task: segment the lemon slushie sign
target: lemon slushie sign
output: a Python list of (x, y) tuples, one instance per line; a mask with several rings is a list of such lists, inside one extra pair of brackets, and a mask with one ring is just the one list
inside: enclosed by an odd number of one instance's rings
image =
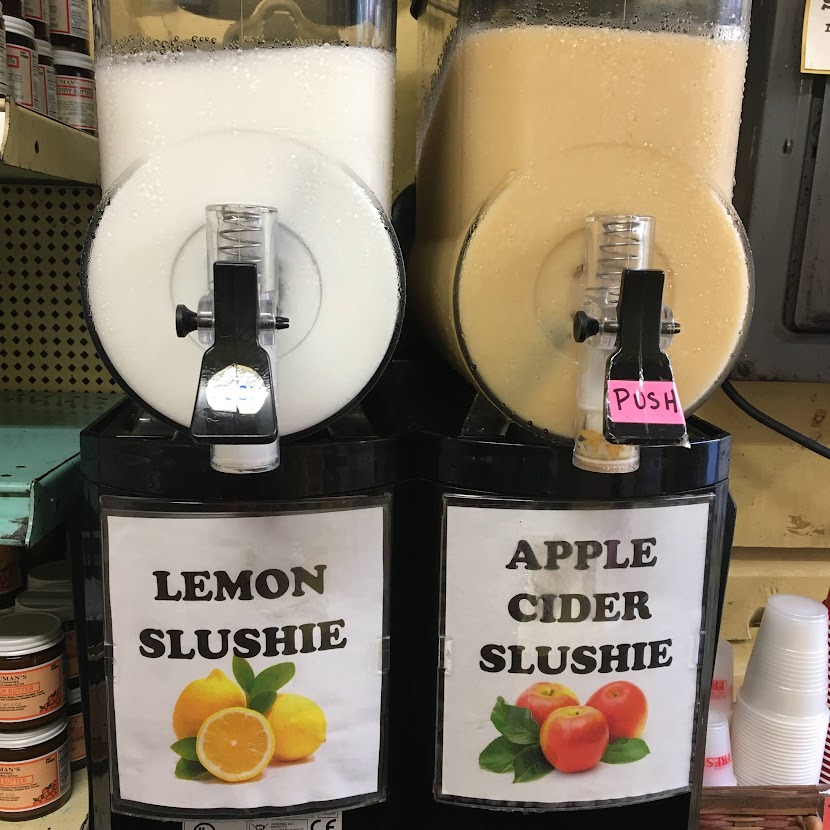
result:
[(293, 504), (236, 514), (192, 505), (166, 506), (120, 499), (102, 500), (108, 639), (112, 643), (110, 749), (114, 808), (140, 815), (198, 820), (298, 814), (381, 800), (383, 790), (381, 759), (385, 670), (385, 580), (388, 537), (388, 496)]
[(590, 509), (575, 506), (449, 496), (445, 514), (443, 665), (439, 695), (440, 748), (435, 796), (440, 800), (540, 809), (649, 799), (689, 790), (696, 714), (711, 498), (705, 496)]

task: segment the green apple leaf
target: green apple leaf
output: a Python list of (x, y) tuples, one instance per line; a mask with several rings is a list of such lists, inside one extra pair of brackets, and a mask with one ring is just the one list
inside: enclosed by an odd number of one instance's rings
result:
[(650, 750), (646, 742), (638, 738), (623, 738), (615, 741), (608, 746), (601, 760), (603, 762), (609, 764), (623, 764), (638, 761), (650, 754)]
[(291, 662), (283, 662), (274, 665), (260, 672), (256, 677), (249, 695), (252, 700), (264, 692), (276, 692), (290, 681), (293, 677), (295, 673), (295, 665)]
[(513, 771), (513, 764), (516, 756), (525, 750), (526, 746), (514, 743), (501, 736), (491, 742), (479, 755), (479, 764), (482, 769), (497, 773), (503, 773)]
[(513, 762), (514, 776), (513, 783), (523, 783), (539, 779), (552, 772), (554, 768), (545, 757), (539, 746), (525, 747), (521, 753), (517, 755)]
[(232, 660), (232, 669), (234, 677), (239, 685), (249, 696), (254, 685), (255, 675), (253, 670), (249, 662), (245, 658), (234, 656)]
[(540, 728), (527, 708), (510, 705), (500, 696), (491, 713), (491, 721), (497, 730), (510, 742), (523, 745), (539, 745), (540, 737)]
[(195, 761), (184, 758), (180, 758), (175, 767), (175, 774), (177, 778), (185, 780), (195, 780), (209, 773), (198, 760)]
[(191, 761), (198, 761), (198, 756), (196, 750), (196, 745), (197, 741), (196, 737), (186, 737), (175, 742), (170, 748), (182, 758)]
[(266, 691), (268, 692), (263, 692), (253, 697), (247, 707), (264, 715), (271, 709), (277, 697), (277, 693), (273, 691)]

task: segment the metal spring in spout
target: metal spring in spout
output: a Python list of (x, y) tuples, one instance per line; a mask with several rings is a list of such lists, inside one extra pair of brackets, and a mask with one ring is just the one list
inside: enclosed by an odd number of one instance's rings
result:
[(619, 302), (620, 285), (623, 269), (638, 267), (642, 259), (644, 241), (641, 223), (636, 218), (610, 217), (601, 224), (602, 235), (598, 245), (598, 254), (596, 264), (596, 278), (599, 284), (588, 289), (588, 293), (598, 299), (614, 305)]
[(262, 262), (262, 253), (263, 242), (261, 236), (262, 226), (262, 215), (256, 211), (247, 211), (243, 209), (224, 210), (221, 215), (221, 223), (218, 233), (218, 250), (224, 260), (258, 263)]

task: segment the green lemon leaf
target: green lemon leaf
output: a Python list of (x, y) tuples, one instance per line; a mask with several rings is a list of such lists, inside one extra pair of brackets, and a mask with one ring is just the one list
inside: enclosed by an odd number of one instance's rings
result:
[(623, 738), (609, 744), (601, 760), (602, 762), (610, 764), (622, 764), (634, 762), (640, 760), (650, 754), (650, 750), (647, 744), (642, 739), (636, 738), (631, 739)]
[(175, 767), (175, 774), (177, 778), (185, 780), (195, 780), (208, 773), (207, 771), (198, 760), (195, 761), (184, 758), (180, 758)]
[(293, 677), (295, 673), (295, 665), (291, 662), (283, 662), (272, 666), (264, 670), (256, 676), (253, 686), (249, 694), (252, 700), (264, 692), (276, 692), (290, 681)]
[(271, 709), (277, 697), (277, 693), (272, 691), (263, 692), (253, 697), (247, 707), (264, 715)]
[(515, 757), (527, 748), (522, 745), (513, 743), (501, 736), (491, 742), (479, 755), (479, 764), (482, 769), (497, 773), (505, 773), (513, 770), (513, 764)]
[(554, 768), (543, 754), (539, 746), (525, 747), (521, 753), (517, 755), (513, 762), (514, 776), (513, 783), (523, 783), (539, 779), (552, 772)]
[(507, 704), (503, 697), (499, 697), (491, 713), (491, 721), (497, 730), (510, 742), (523, 745), (539, 745), (540, 737), (540, 727), (532, 717), (529, 709)]
[(198, 761), (196, 746), (197, 741), (196, 737), (186, 737), (175, 742), (170, 748), (182, 758), (187, 760)]
[(255, 675), (253, 670), (249, 663), (245, 658), (234, 656), (232, 660), (232, 669), (234, 677), (241, 688), (249, 695), (254, 685)]

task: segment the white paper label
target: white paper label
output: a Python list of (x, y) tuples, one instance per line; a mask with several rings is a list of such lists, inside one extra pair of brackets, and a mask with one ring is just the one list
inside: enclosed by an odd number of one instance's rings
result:
[(13, 44), (7, 42), (5, 52), (8, 77), (8, 83), (13, 100), (22, 106), (31, 109), (35, 108), (34, 66), (36, 58), (31, 49)]
[(183, 830), (342, 830), (342, 814), (338, 812), (330, 812), (304, 816), (299, 816), (287, 818), (258, 819), (252, 820), (224, 821), (189, 821), (183, 822)]
[(7, 61), (1, 60), (6, 53), (6, 44), (5, 31), (1, 22), (0, 23), (0, 96), (4, 96), (8, 95), (7, 71)]
[(802, 62), (801, 71), (809, 73), (830, 74), (830, 2), (826, 0), (807, 0), (804, 20), (802, 42)]
[(51, 34), (71, 35), (85, 40), (89, 40), (89, 10), (86, 0), (50, 0)]
[(141, 813), (141, 805), (188, 812), (209, 823), (211, 809), (221, 818), (233, 818), (233, 810), (273, 809), (275, 814), (304, 805), (378, 801), (384, 666), (384, 558), (388, 505), (386, 498), (339, 500), (344, 509), (298, 506), (292, 512), (245, 516), (205, 513), (138, 513), (118, 509), (119, 500), (104, 500), (103, 517), (113, 660), (112, 677), (115, 743), (113, 800)]
[(42, 99), (45, 103), (45, 111), (48, 116), (52, 118), (57, 118), (57, 106), (56, 93), (55, 74), (53, 66), (43, 64), (39, 64), (39, 75), (41, 87), (41, 93)]
[(478, 499), (453, 497), (446, 514), (444, 654), (442, 713), (443, 740), (436, 789), (438, 799), (464, 798), (515, 805), (561, 805), (633, 798), (689, 789), (710, 499), (690, 503), (610, 509), (564, 509), (551, 505), (532, 510), (508, 501), (505, 507), (481, 506)]
[(63, 123), (78, 129), (90, 130), (95, 131), (97, 127), (94, 80), (72, 76), (56, 75), (55, 81), (56, 85), (57, 107), (59, 120)]
[(49, 7), (44, 4), (44, 0), (25, 0), (24, 6), (26, 19), (30, 21), (34, 20), (42, 22), (48, 22), (44, 12)]

